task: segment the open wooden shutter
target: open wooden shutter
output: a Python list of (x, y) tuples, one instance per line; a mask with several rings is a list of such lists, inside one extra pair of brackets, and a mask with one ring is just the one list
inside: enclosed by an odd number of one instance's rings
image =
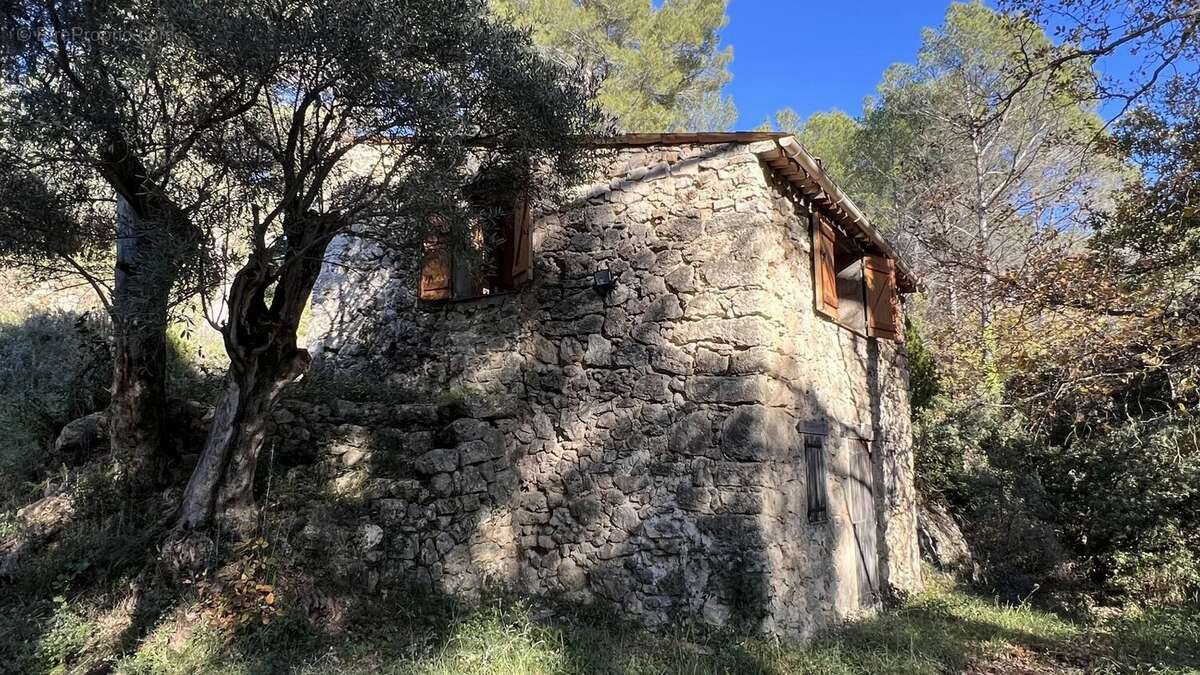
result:
[(867, 294), (868, 335), (899, 341), (901, 337), (899, 310), (899, 300), (896, 288), (894, 261), (883, 256), (867, 255), (864, 259), (864, 278)]
[(837, 280), (834, 249), (835, 235), (831, 225), (825, 218), (819, 215), (813, 215), (813, 260), (815, 297), (817, 310), (836, 320), (838, 316)]
[(420, 280), (420, 300), (442, 300), (449, 299), (451, 290), (451, 275), (449, 250), (441, 238), (431, 235), (424, 243), (424, 252)]
[(514, 287), (522, 284), (529, 280), (531, 273), (532, 245), (531, 218), (529, 200), (523, 193), (516, 198), (514, 205), (511, 231), (509, 235), (512, 246), (512, 252), (510, 272), (510, 279)]

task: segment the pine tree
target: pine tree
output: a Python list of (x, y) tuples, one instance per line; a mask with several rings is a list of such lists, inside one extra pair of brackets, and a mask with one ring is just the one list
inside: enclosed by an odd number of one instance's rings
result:
[(811, 115), (807, 120), (801, 121), (797, 113), (791, 108), (784, 108), (776, 113), (774, 127), (780, 131), (794, 134), (799, 142), (812, 154), (820, 160), (825, 171), (846, 190), (857, 192), (856, 188), (859, 182), (855, 154), (861, 131), (859, 123), (847, 113), (835, 109), (828, 112), (818, 112)]
[(666, 0), (658, 6), (650, 0), (492, 0), (496, 11), (516, 24), (531, 29), (536, 44), (562, 65), (583, 70), (592, 79), (602, 79), (598, 101), (624, 132), (719, 131), (730, 129), (738, 115), (731, 98), (720, 93), (731, 77), (727, 68), (732, 58), (732, 48), (719, 49), (718, 30), (725, 25), (727, 0)]

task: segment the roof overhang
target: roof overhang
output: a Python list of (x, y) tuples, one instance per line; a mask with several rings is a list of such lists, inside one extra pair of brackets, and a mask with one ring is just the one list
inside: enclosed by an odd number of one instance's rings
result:
[(732, 143), (744, 144), (790, 137), (788, 133), (765, 131), (735, 131), (733, 132), (706, 132), (626, 133), (613, 136), (594, 137), (587, 139), (590, 144), (600, 147), (632, 147), (662, 145), (686, 145), (690, 144), (709, 145)]
[(895, 261), (898, 287), (903, 292), (914, 292), (918, 286), (917, 276), (890, 243), (882, 236), (853, 202), (825, 173), (815, 158), (806, 151), (793, 136), (788, 135), (755, 142), (750, 147), (751, 151), (775, 171), (786, 179), (804, 196), (850, 233), (869, 247), (876, 249)]
[[(742, 131), (736, 132), (664, 133), (633, 133), (583, 138), (584, 142), (594, 147), (613, 148), (698, 144), (703, 145), (728, 144), (744, 144), (773, 170), (787, 180), (808, 200), (869, 249), (875, 250), (895, 261), (898, 288), (903, 292), (917, 291), (919, 284), (918, 277), (895, 249), (825, 172), (816, 159), (805, 150), (792, 134), (772, 131)], [(493, 144), (491, 140), (471, 139), (472, 144), (484, 146)]]

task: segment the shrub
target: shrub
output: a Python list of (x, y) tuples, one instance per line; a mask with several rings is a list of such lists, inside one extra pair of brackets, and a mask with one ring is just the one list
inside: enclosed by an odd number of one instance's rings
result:
[(1149, 419), (1131, 419), (1118, 426), (1085, 436), (1068, 439), (1061, 448), (1049, 445), (1039, 447), (1030, 460), (1043, 479), (1048, 497), (1058, 507), (1058, 522), (1065, 535), (1073, 541), (1093, 580), (1105, 583), (1140, 600), (1178, 601), (1200, 590), (1200, 447), (1200, 424), (1189, 414), (1182, 411)]
[[(37, 478), (56, 434), (67, 421), (106, 407), (111, 370), (108, 342), (110, 332), (107, 317), (90, 314), (53, 313), (33, 315), (22, 319), (0, 319), (0, 474), (8, 485), (18, 485)], [(3, 495), (10, 499), (17, 495)]]
[(1026, 596), (1036, 588), (1083, 587), (1116, 594), (1145, 603), (1176, 602), (1194, 597), (1200, 589), (1200, 447), (1200, 424), (1185, 410), (1143, 419), (1129, 418), (1120, 423), (1097, 424), (1093, 417), (1087, 434), (1067, 424), (1036, 431), (1030, 421), (1011, 409), (952, 400), (939, 393), (922, 409), (914, 410), (914, 451), (917, 489), (925, 496), (943, 495), (959, 517), (988, 589), (1012, 599)]

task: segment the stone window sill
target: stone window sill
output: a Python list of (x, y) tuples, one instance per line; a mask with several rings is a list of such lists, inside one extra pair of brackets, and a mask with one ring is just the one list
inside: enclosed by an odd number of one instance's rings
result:
[(498, 301), (520, 294), (521, 290), (506, 290), (490, 294), (463, 298), (453, 298), (441, 300), (422, 300), (418, 299), (417, 304), (419, 309), (432, 310), (448, 306), (462, 306), (476, 304), (484, 304), (493, 301)]

